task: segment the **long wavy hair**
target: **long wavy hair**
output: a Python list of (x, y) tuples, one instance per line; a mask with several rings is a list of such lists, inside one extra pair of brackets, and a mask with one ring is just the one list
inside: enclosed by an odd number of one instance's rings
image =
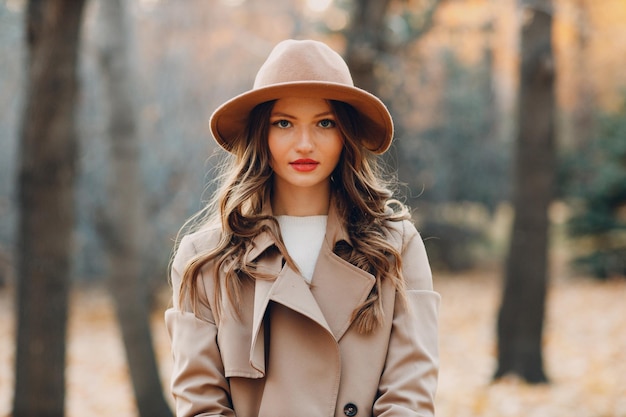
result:
[[(258, 104), (250, 113), (246, 129), (233, 143), (230, 156), (223, 161), (217, 189), (209, 203), (183, 226), (179, 235), (206, 228), (217, 228), (221, 231), (219, 243), (209, 252), (198, 254), (187, 266), (183, 274), (180, 295), (180, 306), (186, 298), (196, 312), (198, 298), (197, 281), (202, 269), (212, 265), (215, 284), (214, 314), (218, 319), (225, 305), (221, 295), (225, 293), (231, 307), (239, 304), (243, 282), (248, 279), (269, 279), (273, 278), (256, 270), (254, 264), (245, 263), (246, 249), (252, 239), (261, 233), (268, 232), (274, 237), (277, 248), (290, 266), (297, 269), (283, 244), (277, 222), (264, 208), (272, 192), (273, 172), (270, 166), (270, 153), (267, 143), (270, 115), (275, 101)], [(329, 100), (339, 128), (344, 138), (344, 146), (340, 160), (331, 177), (331, 190), (339, 216), (344, 219), (351, 245), (343, 241), (337, 243), (334, 248), (335, 254), (373, 275), (377, 281), (365, 302), (352, 313), (359, 332), (368, 333), (382, 322), (382, 299), (380, 295), (383, 282), (389, 280), (404, 298), (405, 290), (400, 254), (388, 240), (388, 221), (399, 221), (410, 217), (407, 207), (394, 198), (391, 182), (386, 180), (377, 158), (361, 144), (369, 133), (368, 122), (351, 106), (342, 102)]]

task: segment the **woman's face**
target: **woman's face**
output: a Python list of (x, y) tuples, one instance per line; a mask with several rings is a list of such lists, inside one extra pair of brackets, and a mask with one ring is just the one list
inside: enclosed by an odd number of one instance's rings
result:
[(271, 166), (274, 172), (274, 184), (277, 191), (298, 191), (302, 189), (317, 190), (327, 190), (330, 181), (330, 177), (340, 158), (343, 147), (343, 137), (337, 125), (335, 116), (329, 103), (323, 99), (289, 97), (276, 100), (270, 116), (270, 124), (268, 138), (268, 144), (271, 157)]

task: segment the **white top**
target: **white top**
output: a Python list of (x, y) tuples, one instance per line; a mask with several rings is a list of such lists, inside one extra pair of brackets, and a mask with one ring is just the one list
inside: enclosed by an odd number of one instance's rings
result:
[(312, 279), (315, 266), (323, 241), (325, 235), (327, 220), (327, 215), (307, 216), (302, 217), (281, 215), (276, 217), (280, 227), (284, 243), (289, 254), (296, 264), (305, 279), (310, 283)]

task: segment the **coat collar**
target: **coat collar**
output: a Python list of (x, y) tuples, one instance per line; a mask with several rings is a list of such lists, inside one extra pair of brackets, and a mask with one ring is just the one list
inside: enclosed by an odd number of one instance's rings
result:
[(310, 286), (302, 276), (285, 264), (277, 251), (267, 251), (276, 244), (270, 232), (263, 232), (253, 239), (247, 254), (247, 261), (256, 260), (257, 268), (266, 272), (271, 272), (277, 278), (269, 280), (258, 279), (255, 284), (253, 323), (253, 333), (250, 357), (252, 366), (263, 373), (265, 372), (264, 359), (265, 318), (270, 302), (279, 303), (314, 321), (323, 328), (336, 340), (340, 340), (352, 323), (352, 316), (355, 309), (365, 301), (375, 283), (373, 276), (339, 257), (333, 251), (335, 244), (342, 240), (350, 243), (348, 233), (333, 201), (331, 201), (328, 217), (325, 239), (319, 254)]
[[(351, 242), (349, 235), (346, 229), (344, 220), (340, 217), (336, 203), (336, 198), (332, 197), (330, 201), (325, 240), (332, 251), (336, 243), (343, 240), (350, 244)], [(276, 243), (272, 235), (268, 232), (264, 231), (253, 238), (246, 254), (245, 261), (249, 262), (253, 261)], [(261, 214), (269, 216), (273, 215), (269, 196), (266, 197), (263, 210)]]

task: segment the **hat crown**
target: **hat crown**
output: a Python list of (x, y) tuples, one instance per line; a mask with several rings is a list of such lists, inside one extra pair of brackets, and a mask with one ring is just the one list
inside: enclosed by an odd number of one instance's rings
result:
[(310, 40), (287, 40), (277, 44), (257, 73), (254, 84), (253, 89), (267, 87), (273, 85), (294, 82), (304, 82), (317, 81), (344, 84), (350, 86), (354, 85), (348, 66), (340, 55), (325, 44), (321, 42)]

